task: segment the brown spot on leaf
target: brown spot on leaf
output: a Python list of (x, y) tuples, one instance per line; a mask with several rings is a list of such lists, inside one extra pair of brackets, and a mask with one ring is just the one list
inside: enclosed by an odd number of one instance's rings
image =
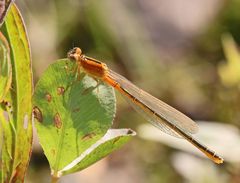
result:
[(68, 70), (69, 69), (67, 65), (65, 65), (64, 68), (67, 72)]
[(54, 157), (56, 153), (56, 150), (54, 149), (52, 149), (51, 152)]
[(59, 130), (62, 126), (62, 121), (60, 116), (59, 113), (56, 113), (54, 117), (54, 122), (55, 128), (56, 126)]
[(88, 134), (87, 134), (82, 137), (81, 140), (88, 140), (93, 138), (96, 134), (93, 132)]
[(133, 134), (135, 132), (133, 130), (129, 129), (128, 128), (127, 135)]
[(79, 112), (80, 110), (80, 108), (75, 108), (71, 111), (75, 112)]
[(33, 114), (35, 119), (36, 119), (41, 123), (43, 120), (43, 118), (41, 110), (36, 106), (33, 108)]
[(120, 137), (119, 137), (115, 138), (115, 140), (113, 141), (113, 145), (114, 144), (119, 141)]
[(96, 87), (90, 87), (85, 89), (84, 89), (82, 93), (81, 92), (82, 95), (86, 95), (92, 92), (95, 88)]
[(11, 103), (8, 101), (4, 100), (2, 102), (4, 106), (5, 104), (5, 107), (11, 108)]
[(65, 88), (63, 87), (58, 87), (57, 90), (57, 94), (59, 95), (63, 95), (65, 91)]
[[(19, 179), (20, 178), (22, 173), (23, 173), (22, 168), (21, 164), (22, 165), (21, 163), (16, 166), (18, 167), (16, 167), (14, 172), (13, 173), (12, 178), (11, 176), (11, 181), (9, 182), (19, 182)], [(20, 181), (20, 182), (24, 182), (22, 181)], [(4, 181), (7, 182), (9, 181)]]
[(3, 107), (3, 109), (11, 113), (12, 114), (13, 113), (13, 109), (11, 103), (9, 101), (3, 100), (0, 104), (1, 107)]
[(49, 102), (51, 102), (52, 98), (52, 97), (48, 92), (45, 96), (46, 100)]

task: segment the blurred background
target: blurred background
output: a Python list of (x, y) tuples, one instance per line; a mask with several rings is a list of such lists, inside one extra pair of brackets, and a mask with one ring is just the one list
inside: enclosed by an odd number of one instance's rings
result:
[[(223, 183), (240, 183), (240, 138), (239, 134), (240, 120), (240, 53), (237, 46), (240, 42), (240, 0), (234, 0), (167, 0), (130, 0), (103, 0), (99, 1), (91, 0), (70, 0), (66, 1), (54, 0), (44, 0), (38, 1), (30, 0), (16, 1), (23, 15), (29, 35), (32, 51), (34, 79), (35, 84), (47, 66), (58, 59), (66, 57), (66, 53), (75, 46), (81, 47), (85, 54), (103, 61), (113, 70), (121, 74), (143, 89), (183, 112), (193, 119), (199, 122), (200, 130), (197, 136), (202, 142), (215, 150), (224, 157), (225, 161), (224, 165), (216, 165), (201, 155), (195, 148), (184, 141), (164, 134), (146, 125), (146, 121), (140, 116), (117, 94), (117, 113), (114, 122), (114, 128), (131, 128), (139, 134), (121, 149), (82, 172), (63, 177), (60, 182), (109, 183), (172, 183), (192, 182)], [(26, 182), (40, 183), (50, 181), (50, 171), (48, 163), (36, 140)]]

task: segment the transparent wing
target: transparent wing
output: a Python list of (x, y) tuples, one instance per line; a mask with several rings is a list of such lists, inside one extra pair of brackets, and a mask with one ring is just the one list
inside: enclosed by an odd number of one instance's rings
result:
[(121, 85), (121, 87), (138, 100), (152, 110), (155, 114), (152, 113), (135, 104), (134, 100), (130, 100), (126, 95), (125, 98), (132, 106), (138, 112), (147, 120), (155, 126), (164, 132), (173, 136), (177, 137), (181, 137), (181, 135), (177, 133), (174, 129), (165, 124), (167, 123), (166, 122), (171, 124), (182, 130), (184, 132), (192, 134), (196, 133), (198, 131), (198, 127), (196, 123), (188, 117), (182, 113), (167, 104), (156, 98), (144, 91), (139, 88), (122, 76), (118, 74), (113, 71), (109, 70), (109, 77), (110, 77), (114, 80)]
[(170, 135), (178, 138), (182, 138), (182, 136), (181, 136), (176, 132), (169, 127), (165, 125), (161, 118), (159, 118), (145, 111), (140, 107), (137, 105), (131, 100), (124, 95), (122, 95), (131, 106), (140, 114), (149, 122), (156, 127), (162, 131)]

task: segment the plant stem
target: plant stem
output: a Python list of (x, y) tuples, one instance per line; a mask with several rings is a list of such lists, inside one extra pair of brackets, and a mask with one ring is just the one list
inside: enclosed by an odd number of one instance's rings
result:
[(54, 175), (52, 175), (51, 183), (57, 183), (59, 179), (59, 177)]

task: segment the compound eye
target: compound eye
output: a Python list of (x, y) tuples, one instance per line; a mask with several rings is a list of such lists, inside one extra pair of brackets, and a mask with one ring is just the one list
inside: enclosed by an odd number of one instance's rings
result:
[(81, 55), (82, 54), (82, 50), (80, 48), (76, 47), (74, 49), (75, 54)]
[(67, 55), (68, 55), (68, 58), (78, 60), (81, 56), (82, 52), (80, 48), (77, 47), (73, 48), (73, 49), (69, 51)]

